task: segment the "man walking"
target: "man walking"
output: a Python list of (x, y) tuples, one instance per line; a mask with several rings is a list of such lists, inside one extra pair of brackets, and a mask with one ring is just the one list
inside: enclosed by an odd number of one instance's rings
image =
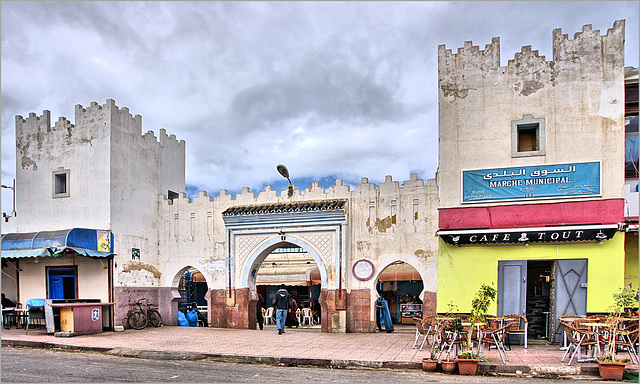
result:
[(290, 304), (291, 299), (289, 294), (286, 290), (284, 284), (281, 284), (273, 299), (273, 304), (276, 311), (276, 323), (279, 335), (285, 333), (284, 329), (288, 310), (291, 311)]

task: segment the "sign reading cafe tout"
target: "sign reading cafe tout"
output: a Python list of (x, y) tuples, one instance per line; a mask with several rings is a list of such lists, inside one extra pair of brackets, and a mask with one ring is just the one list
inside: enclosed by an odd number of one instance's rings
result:
[(481, 244), (517, 244), (567, 242), (598, 242), (611, 239), (619, 229), (617, 224), (604, 225), (597, 224), (593, 225), (565, 226), (536, 228), (487, 230), (439, 230), (438, 234), (447, 244), (456, 245)]
[(553, 198), (567, 198), (583, 196), (596, 196), (601, 194), (601, 162), (593, 162), (558, 164), (549, 164), (533, 166), (516, 167), (470, 170), (462, 171), (462, 203), (468, 203), (486, 201), (525, 200), (530, 199)]

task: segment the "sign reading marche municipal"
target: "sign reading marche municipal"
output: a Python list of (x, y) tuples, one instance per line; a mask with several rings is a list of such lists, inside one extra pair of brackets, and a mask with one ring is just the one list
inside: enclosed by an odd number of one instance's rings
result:
[(591, 162), (558, 164), (473, 170), (462, 171), (462, 203), (485, 201), (518, 200), (550, 198), (565, 198), (600, 195), (601, 191), (601, 162)]

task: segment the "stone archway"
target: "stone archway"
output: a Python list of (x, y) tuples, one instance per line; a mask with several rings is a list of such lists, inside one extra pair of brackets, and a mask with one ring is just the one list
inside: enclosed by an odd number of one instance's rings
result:
[(231, 208), (223, 213), (228, 240), (226, 251), (228, 256), (225, 268), (227, 288), (222, 292), (212, 292), (214, 319), (214, 326), (223, 326), (235, 328), (250, 328), (255, 327), (256, 318), (255, 314), (257, 297), (255, 279), (258, 269), (266, 257), (275, 249), (284, 243), (290, 243), (305, 249), (313, 258), (321, 274), (321, 291), (319, 301), (321, 305), (322, 332), (346, 332), (345, 245), (345, 213), (343, 200), (326, 200), (328, 201), (284, 203), (256, 206), (240, 206)]
[[(384, 298), (388, 303), (390, 312), (395, 324), (403, 323), (403, 316), (402, 305), (409, 302), (414, 303), (419, 303), (421, 308), (424, 301), (425, 290), (425, 286), (423, 278), (419, 271), (410, 263), (405, 260), (396, 260), (389, 263), (377, 273), (374, 282), (376, 292)], [(420, 312), (414, 314), (424, 317), (424, 313), (420, 307)], [(405, 319), (407, 324), (413, 324), (411, 320)]]
[(267, 256), (275, 249), (284, 244), (292, 244), (300, 247), (304, 249), (312, 256), (320, 272), (321, 278), (321, 288), (327, 289), (328, 277), (323, 260), (310, 244), (303, 240), (292, 236), (284, 236), (287, 238), (284, 240), (279, 236), (266, 241), (256, 248), (249, 257), (242, 268), (241, 275), (242, 287), (249, 287), (251, 291), (255, 291), (256, 276), (258, 270)]
[[(182, 296), (180, 290), (180, 283), (187, 271), (198, 271), (207, 287), (209, 286), (209, 282), (207, 281), (205, 276), (200, 269), (191, 265), (186, 265), (175, 272), (170, 282), (170, 300), (169, 311), (171, 318), (167, 324), (177, 325), (178, 311), (185, 309), (181, 307)], [(204, 299), (208, 301), (208, 296), (205, 292)], [(207, 302), (206, 305), (208, 314), (209, 303)]]

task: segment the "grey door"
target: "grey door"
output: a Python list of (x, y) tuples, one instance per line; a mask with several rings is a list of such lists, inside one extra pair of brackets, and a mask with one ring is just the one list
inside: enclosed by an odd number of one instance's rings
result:
[(503, 316), (512, 314), (516, 314), (526, 316), (526, 290), (527, 260), (510, 260), (508, 261), (498, 261), (497, 316)]
[(577, 315), (586, 316), (587, 288), (587, 259), (568, 259), (566, 260), (555, 260), (555, 300), (554, 323), (554, 341), (559, 343), (562, 339), (562, 328), (558, 320), (560, 316), (567, 315)]

